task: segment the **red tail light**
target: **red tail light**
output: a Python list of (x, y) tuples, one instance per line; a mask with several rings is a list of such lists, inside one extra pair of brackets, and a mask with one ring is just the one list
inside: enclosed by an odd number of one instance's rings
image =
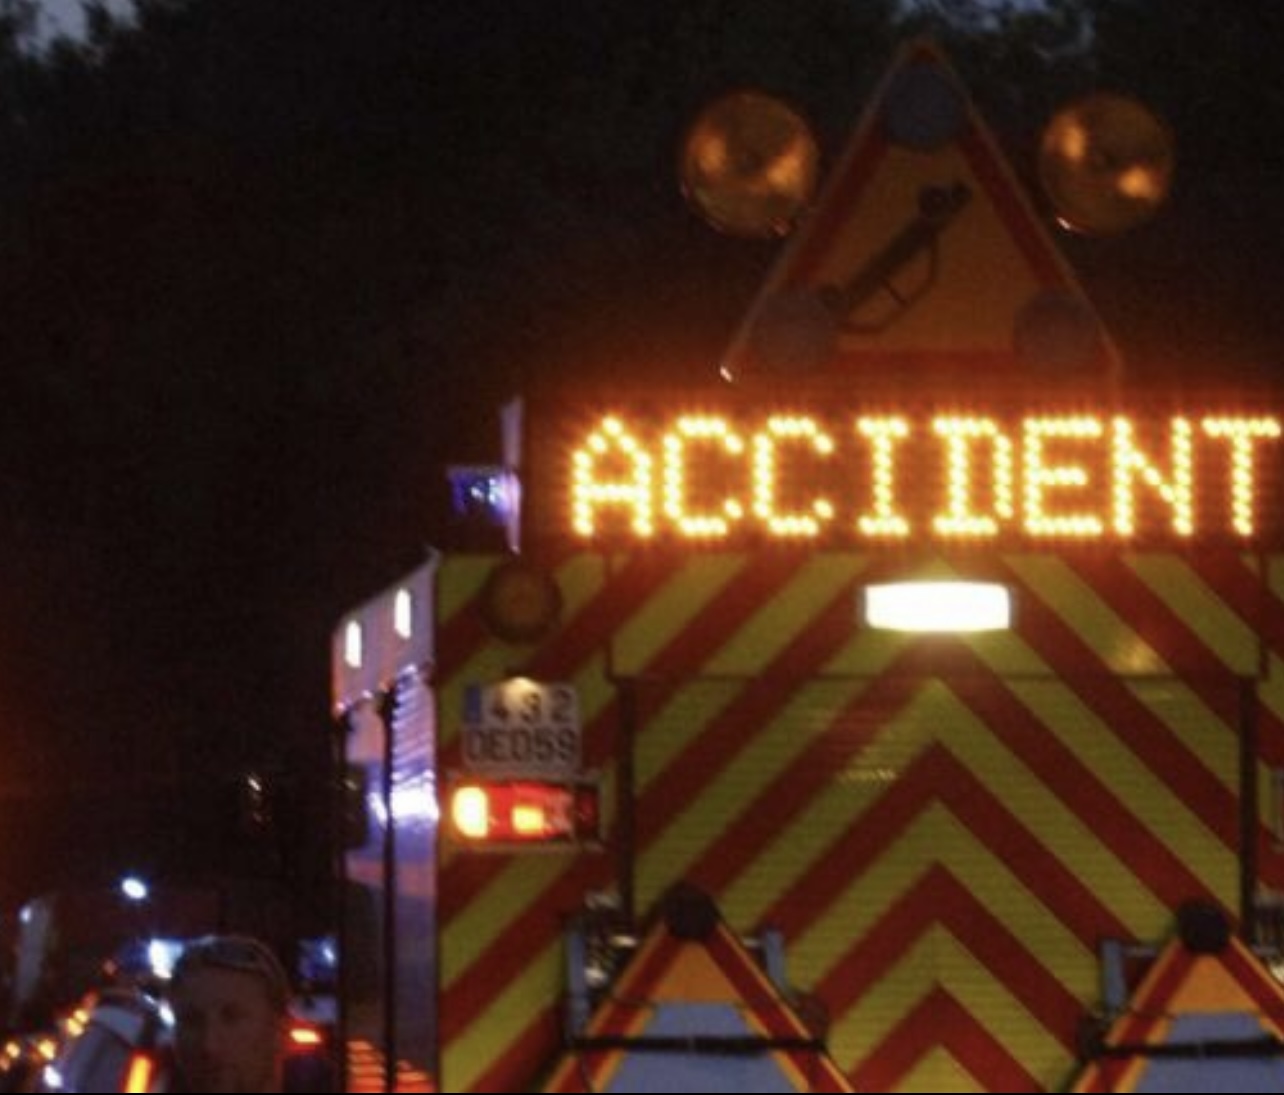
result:
[(593, 782), (567, 782), (513, 779), (487, 780), (471, 779), (454, 784), (448, 791), (449, 815), (452, 831), (459, 840), (474, 846), (576, 844), (596, 841), (600, 835), (599, 787)]

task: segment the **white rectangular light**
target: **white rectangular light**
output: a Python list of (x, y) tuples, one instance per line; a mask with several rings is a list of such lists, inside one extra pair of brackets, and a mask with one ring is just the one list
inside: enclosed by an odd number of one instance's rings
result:
[(344, 661), (349, 669), (360, 669), (363, 664), (363, 630), (360, 622), (356, 620), (349, 620), (346, 625), (344, 632)]
[(1012, 590), (999, 583), (968, 581), (904, 581), (865, 586), (862, 606), (864, 622), (869, 628), (914, 632), (953, 633), (1007, 629), (1011, 627), (1013, 614)]
[(404, 640), (412, 637), (414, 622), (413, 610), (414, 606), (413, 595), (410, 589), (402, 588), (397, 591), (394, 601), (394, 630), (399, 637)]

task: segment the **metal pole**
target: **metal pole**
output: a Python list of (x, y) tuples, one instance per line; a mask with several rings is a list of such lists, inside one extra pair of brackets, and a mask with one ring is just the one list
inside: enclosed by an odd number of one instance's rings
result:
[(396, 937), (397, 873), (396, 822), (394, 807), (395, 718), (398, 686), (395, 681), (379, 698), (379, 714), (384, 734), (383, 765), (381, 793), (385, 820), (383, 846), (383, 981), (384, 1043), (383, 1048), (384, 1092), (395, 1092), (398, 1056), (397, 1005), (397, 941)]

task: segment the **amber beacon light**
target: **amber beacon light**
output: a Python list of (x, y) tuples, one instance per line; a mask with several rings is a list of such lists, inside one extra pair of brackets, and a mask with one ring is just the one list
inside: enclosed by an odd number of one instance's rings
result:
[(1062, 109), (1044, 131), (1039, 154), (1039, 177), (1062, 226), (1089, 235), (1112, 235), (1131, 229), (1151, 218), (1166, 201), (1174, 172), (1174, 139), (1168, 126), (1145, 105), (1129, 97), (1105, 92), (1088, 96)]
[(689, 129), (682, 144), (679, 171), (684, 195), (690, 205), (716, 230), (743, 237), (773, 237), (787, 234), (809, 203), (818, 178), (820, 150), (804, 118), (782, 101), (759, 91), (743, 90), (729, 93), (707, 106)]

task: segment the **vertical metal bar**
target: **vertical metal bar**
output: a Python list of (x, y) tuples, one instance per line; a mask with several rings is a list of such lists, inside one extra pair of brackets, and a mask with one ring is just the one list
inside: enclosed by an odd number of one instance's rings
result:
[(340, 958), (337, 971), (337, 989), (339, 1004), (337, 1011), (335, 1044), (331, 1047), (345, 1091), (350, 1077), (348, 1022), (352, 993), (349, 961), (354, 949), (351, 942), (352, 931), (349, 923), (347, 834), (346, 813), (348, 808), (347, 769), (347, 741), (353, 730), (354, 711), (350, 707), (335, 721), (330, 740), (330, 785), (327, 805), (334, 887), (332, 894), (333, 907), (337, 921), (337, 940)]
[(398, 697), (398, 684), (394, 682), (380, 697), (379, 713), (384, 733), (383, 767), (381, 792), (385, 817), (383, 850), (383, 901), (382, 920), (384, 976), (383, 980), (384, 1042), (383, 1046), (384, 1092), (394, 1092), (398, 1057), (397, 1016), (397, 875), (396, 820), (394, 809), (394, 770), (396, 755), (395, 715)]

